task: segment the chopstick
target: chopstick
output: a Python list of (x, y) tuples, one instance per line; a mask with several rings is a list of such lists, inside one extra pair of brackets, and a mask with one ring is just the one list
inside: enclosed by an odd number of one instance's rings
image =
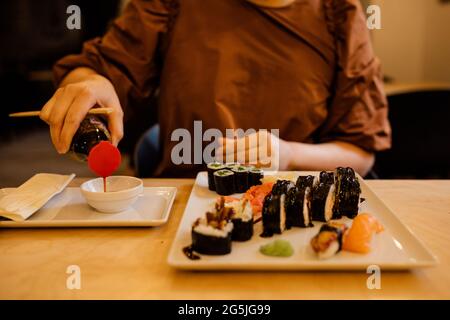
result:
[[(40, 115), (40, 111), (24, 111), (26, 112), (21, 112), (13, 113), (9, 114), (9, 117), (29, 117), (38, 116)], [(88, 114), (95, 115), (105, 115), (109, 114), (113, 112), (112, 108), (93, 108), (88, 111)]]

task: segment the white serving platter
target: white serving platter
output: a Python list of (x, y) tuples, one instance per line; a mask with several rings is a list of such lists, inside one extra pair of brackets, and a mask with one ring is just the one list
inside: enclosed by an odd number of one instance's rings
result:
[[(168, 258), (168, 265), (179, 269), (194, 270), (365, 270), (372, 265), (377, 265), (383, 270), (403, 270), (437, 265), (437, 260), (415, 235), (411, 232), (368, 186), (359, 176), (362, 192), (362, 197), (367, 200), (362, 203), (360, 212), (367, 212), (376, 217), (385, 227), (385, 231), (374, 236), (371, 253), (364, 255), (342, 251), (330, 259), (326, 260), (319, 260), (315, 255), (310, 246), (310, 240), (318, 231), (322, 223), (314, 222), (315, 227), (306, 229), (296, 228), (284, 232), (271, 238), (261, 238), (262, 222), (255, 224), (254, 235), (251, 240), (241, 243), (233, 241), (231, 254), (221, 256), (213, 256), (201, 255), (201, 260), (189, 260), (181, 250), (191, 244), (191, 226), (195, 219), (203, 215), (219, 195), (207, 189), (207, 172), (200, 172), (197, 177)], [(286, 258), (264, 256), (259, 251), (260, 246), (280, 238), (290, 241), (294, 249), (293, 256)], [(289, 175), (305, 175), (310, 174), (317, 175), (319, 172), (297, 172)], [(345, 218), (343, 222), (350, 226), (352, 220)]]
[[(25, 221), (21, 222), (11, 221), (0, 221), (0, 228), (53, 227), (145, 227), (158, 226), (167, 222), (177, 190), (175, 187), (145, 187), (142, 193), (130, 209), (122, 212), (112, 214), (99, 212), (88, 205), (83, 197), (79, 188), (67, 188), (62, 192), (54, 197), (42, 208)], [(6, 188), (0, 190), (0, 198), (12, 190)]]

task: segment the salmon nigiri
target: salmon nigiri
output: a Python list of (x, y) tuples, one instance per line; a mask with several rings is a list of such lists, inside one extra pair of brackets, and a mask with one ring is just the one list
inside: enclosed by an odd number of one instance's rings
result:
[(377, 234), (385, 230), (384, 228), (378, 220), (374, 217), (367, 213), (363, 213), (358, 215), (353, 221), (353, 223), (349, 230), (345, 234), (343, 239), (343, 243), (342, 250), (365, 254), (369, 253), (371, 248), (371, 243), (373, 234)]

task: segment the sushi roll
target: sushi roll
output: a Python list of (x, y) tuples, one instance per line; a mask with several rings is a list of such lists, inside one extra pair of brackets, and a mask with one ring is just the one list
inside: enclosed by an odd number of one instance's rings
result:
[(232, 171), (234, 174), (234, 178), (235, 186), (234, 188), (236, 193), (244, 193), (248, 190), (249, 186), (248, 184), (249, 176), (249, 171), (247, 167), (243, 166), (237, 166), (232, 169)]
[(216, 189), (215, 190), (214, 172), (224, 169), (225, 167), (224, 165), (218, 162), (212, 162), (214, 163), (210, 163), (207, 165), (208, 181), (208, 186), (209, 190), (215, 191)]
[(249, 183), (248, 181), (249, 187), (250, 187), (263, 184), (262, 183), (262, 181), (261, 181), (264, 176), (264, 173), (262, 169), (256, 168), (251, 168), (249, 171)]
[(299, 187), (295, 187), (290, 189), (287, 194), (285, 203), (286, 213), (286, 228), (289, 229), (292, 227), (300, 227), (305, 228), (313, 226), (312, 222), (312, 218), (311, 211), (309, 207), (309, 198), (311, 190), (311, 187), (307, 186), (303, 186)]
[(213, 173), (214, 177), (214, 182), (216, 191), (219, 195), (226, 196), (230, 195), (235, 193), (234, 172), (231, 171), (226, 169), (216, 171)]
[(328, 184), (333, 184), (334, 182), (334, 173), (332, 172), (322, 171), (319, 176), (319, 180), (321, 183)]
[(232, 171), (235, 168), (241, 166), (241, 164), (236, 162), (229, 162), (224, 165), (226, 167), (224, 168)]
[(319, 182), (315, 185), (314, 185), (310, 199), (310, 206), (312, 213), (313, 220), (318, 221), (327, 222), (331, 220), (333, 216), (333, 209), (335, 202), (335, 195), (334, 174), (327, 172), (320, 172)]
[(319, 259), (326, 259), (330, 258), (342, 250), (343, 236), (348, 227), (344, 224), (336, 222), (330, 222), (321, 226), (318, 234), (312, 238), (310, 243), (314, 251), (317, 255)]
[(311, 175), (307, 175), (309, 176), (299, 176), (296, 182), (296, 187), (301, 188), (305, 188), (307, 187), (312, 188), (314, 184), (316, 184), (318, 179), (315, 177)]
[(243, 198), (242, 200), (225, 203), (225, 207), (232, 208), (231, 220), (233, 224), (232, 240), (241, 242), (250, 240), (253, 235), (253, 213), (251, 205), (249, 201)]
[(274, 234), (281, 234), (285, 230), (286, 226), (286, 207), (285, 209), (286, 196), (290, 189), (296, 187), (291, 181), (285, 180), (278, 180), (274, 185), (270, 194), (265, 197), (262, 212), (263, 230), (262, 237), (270, 237)]
[(346, 216), (352, 219), (358, 215), (360, 200), (361, 190), (359, 182), (353, 169), (351, 168), (344, 168), (340, 167), (336, 169), (335, 177), (336, 182), (335, 199), (333, 207), (333, 219), (339, 219)]
[(280, 196), (271, 193), (266, 196), (264, 202), (262, 212), (263, 232), (260, 237), (270, 237), (274, 234), (280, 234), (284, 231), (285, 227), (285, 221), (282, 220), (280, 212)]
[(232, 237), (233, 223), (225, 220), (219, 223), (212, 223), (206, 218), (198, 218), (192, 226), (192, 249), (199, 253), (209, 255), (224, 255), (231, 252), (232, 244)]

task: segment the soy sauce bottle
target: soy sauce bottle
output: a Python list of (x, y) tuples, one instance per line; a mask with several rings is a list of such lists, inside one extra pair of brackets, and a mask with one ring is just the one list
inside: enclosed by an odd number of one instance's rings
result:
[(80, 161), (86, 161), (90, 151), (93, 147), (102, 141), (111, 141), (111, 137), (109, 131), (108, 131), (106, 122), (101, 118), (97, 116), (92, 115), (88, 115), (81, 123), (77, 131), (74, 136), (70, 147), (69, 152), (71, 156)]

